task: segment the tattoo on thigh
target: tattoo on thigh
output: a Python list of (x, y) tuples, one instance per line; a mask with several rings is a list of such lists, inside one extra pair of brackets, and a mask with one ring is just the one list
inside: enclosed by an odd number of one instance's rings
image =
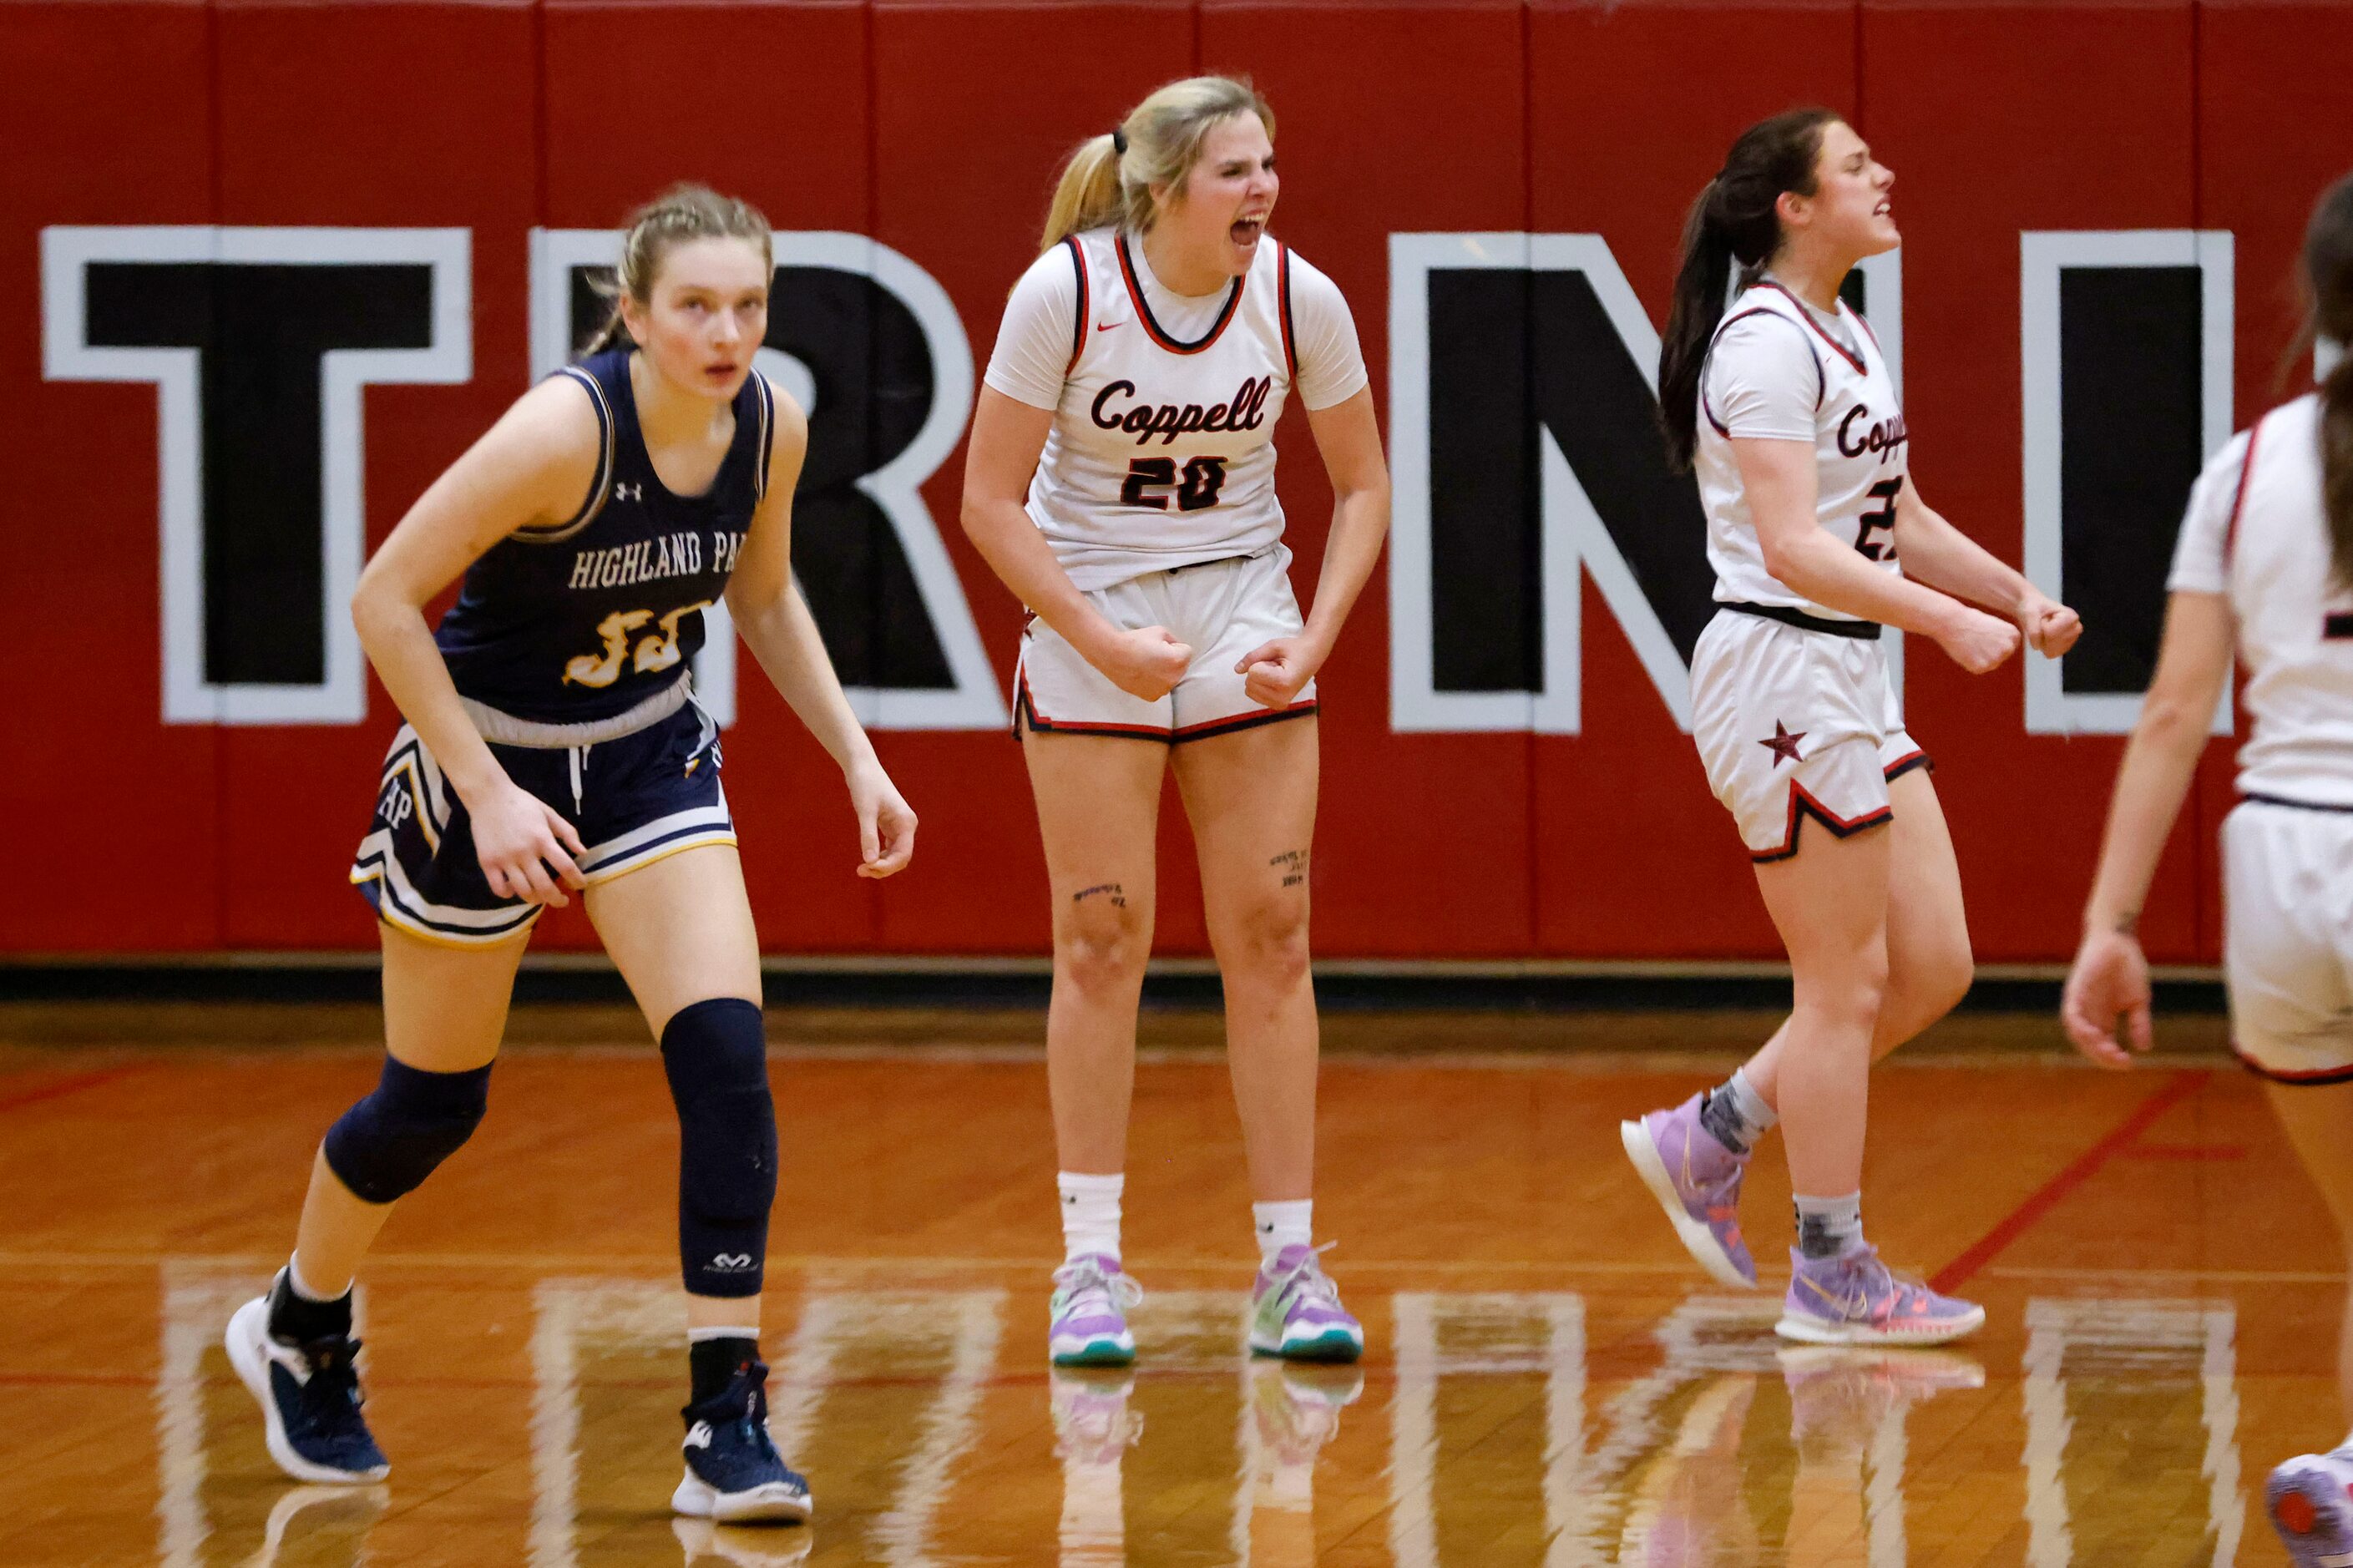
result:
[(1124, 908), (1127, 902), (1122, 885), (1114, 882), (1096, 885), (1078, 890), (1073, 896), (1073, 903), (1082, 902), (1092, 897), (1101, 895), (1105, 896), (1113, 907)]
[(1282, 872), (1282, 886), (1288, 888), (1303, 884), (1306, 879), (1310, 857), (1309, 849), (1303, 848), (1280, 853), (1270, 859), (1269, 866)]

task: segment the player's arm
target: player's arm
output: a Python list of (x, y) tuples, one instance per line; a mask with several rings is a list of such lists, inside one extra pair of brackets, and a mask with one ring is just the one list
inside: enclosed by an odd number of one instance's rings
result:
[(2149, 987), (2146, 963), (2137, 935), (2139, 916), (2160, 856), (2192, 781), (2232, 658), (2233, 625), (2229, 602), (2220, 594), (2176, 591), (2170, 596), (2156, 671), (2120, 767), (2084, 923), (2084, 939), (2067, 980), (2062, 1008), (2062, 1025), (2080, 1051), (2100, 1065), (2121, 1067), (2150, 1045)]
[(530, 390), (421, 495), (364, 568), (351, 604), (362, 647), (388, 692), (466, 806), (487, 881), (495, 893), (558, 905), (568, 903), (557, 881), (584, 886), (572, 858), (583, 848), (573, 826), (510, 780), (467, 716), (426, 621), (424, 608), (492, 546), (520, 527), (559, 523), (575, 514), (595, 478), (599, 456), (599, 425), (581, 388), (557, 378)]
[(1963, 668), (1978, 674), (1995, 668), (2016, 650), (2016, 629), (1941, 592), (1885, 572), (1820, 525), (1817, 516), (1818, 474), (1813, 443), (1795, 439), (1735, 437), (1730, 442), (1767, 573), (1793, 591), (1814, 603), (1935, 639)]
[(811, 614), (791, 574), (792, 497), (807, 451), (807, 419), (795, 402), (782, 391), (772, 389), (776, 413), (770, 437), (769, 481), (735, 563), (725, 597), (737, 633), (803, 724), (842, 770), (859, 821), (861, 861), (858, 875), (876, 879), (891, 876), (910, 863), (917, 820), (889, 777), (844, 692)]
[(985, 385), (979, 393), (968, 449), (960, 518), (966, 533), (991, 568), (1028, 608), (1122, 689), (1146, 700), (1155, 700), (1171, 689), (1187, 668), (1193, 651), (1161, 626), (1124, 631), (1101, 614), (1072, 582), (1025, 507), (1026, 492), (1051, 428), (1055, 411), (1037, 407)]
[(1235, 668), (1245, 676), (1245, 694), (1268, 708), (1286, 708), (1328, 659), (1341, 630), (1378, 558), (1390, 522), (1390, 484), (1369, 387), (1338, 403), (1306, 414), (1334, 490), (1335, 509), (1313, 604), (1301, 634), (1273, 639), (1247, 654)]
[(2083, 629), (2077, 613), (2043, 595), (2021, 573), (2000, 561), (1925, 503), (1917, 490), (1916, 477), (1897, 493), (1894, 532), (1905, 574), (1959, 598), (2000, 612), (2018, 623), (2030, 646), (2048, 658), (2059, 658), (2072, 647)]

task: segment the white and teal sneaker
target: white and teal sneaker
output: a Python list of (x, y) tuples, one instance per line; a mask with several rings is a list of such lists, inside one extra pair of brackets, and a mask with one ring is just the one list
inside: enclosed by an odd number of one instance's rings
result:
[(1361, 1323), (1340, 1304), (1336, 1285), (1321, 1270), (1318, 1255), (1322, 1248), (1297, 1244), (1284, 1247), (1257, 1274), (1249, 1342), (1251, 1352), (1296, 1361), (1354, 1362), (1363, 1353), (1364, 1337)]
[(1071, 1260), (1052, 1275), (1056, 1289), (1050, 1302), (1050, 1358), (1055, 1366), (1123, 1366), (1134, 1363), (1136, 1348), (1124, 1313), (1143, 1300), (1142, 1286), (1123, 1271), (1118, 1258), (1103, 1254), (1086, 1254)]

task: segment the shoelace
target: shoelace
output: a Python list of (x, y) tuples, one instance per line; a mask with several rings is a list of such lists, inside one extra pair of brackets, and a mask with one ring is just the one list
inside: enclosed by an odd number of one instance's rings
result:
[(309, 1373), (301, 1386), (301, 1400), (305, 1412), (322, 1431), (332, 1434), (364, 1429), (357, 1415), (364, 1399), (359, 1388), (355, 1363), (362, 1341), (339, 1337), (311, 1342), (300, 1347)]
[(1100, 1293), (1105, 1306), (1115, 1306), (1123, 1311), (1141, 1304), (1145, 1292), (1139, 1282), (1125, 1273), (1107, 1274), (1095, 1261), (1090, 1259), (1059, 1268), (1051, 1278), (1066, 1293), (1066, 1310), (1086, 1302), (1087, 1296)]
[(1278, 1294), (1286, 1294), (1338, 1309), (1339, 1300), (1336, 1284), (1320, 1268), (1320, 1255), (1336, 1246), (1336, 1242), (1328, 1242), (1309, 1251), (1296, 1267), (1287, 1280), (1278, 1287)]

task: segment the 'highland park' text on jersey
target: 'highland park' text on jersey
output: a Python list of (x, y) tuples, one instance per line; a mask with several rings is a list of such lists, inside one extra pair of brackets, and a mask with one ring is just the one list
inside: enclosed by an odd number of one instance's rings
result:
[(657, 475), (640, 432), (630, 381), (630, 348), (593, 355), (558, 373), (578, 383), (594, 405), (601, 432), (596, 481), (577, 514), (559, 526), (515, 531), (482, 555), (467, 572), (459, 599), (439, 623), (435, 637), (459, 695), (515, 717), (545, 723), (587, 722), (621, 713), (684, 679), (704, 639), (703, 612), (722, 596), (765, 489), (774, 410), (772, 391), (755, 372), (733, 398), (734, 437), (709, 489), (694, 498), (673, 494)]
[(1181, 341), (1162, 329), (1145, 300), (1137, 242), (1113, 228), (1071, 236), (1062, 243), (1079, 286), (1060, 404), (1029, 491), (1027, 508), (1077, 586), (1093, 590), (1146, 573), (1208, 560), (1254, 554), (1280, 540), (1285, 521), (1275, 491), (1273, 432), (1298, 369), (1291, 329), (1288, 249), (1269, 238), (1248, 273), (1233, 281), (1212, 324), (1194, 341)]
[[(1718, 601), (1784, 607), (1818, 618), (1852, 621), (1860, 617), (1808, 601), (1768, 573), (1730, 440), (1751, 434), (1725, 406), (1719, 352), (1732, 332), (1772, 357), (1741, 355), (1742, 365), (1775, 365), (1777, 374), (1798, 384), (1775, 389), (1810, 405), (1820, 527), (1890, 574), (1901, 573), (1894, 534), (1897, 500), (1908, 476), (1908, 434), (1893, 377), (1865, 321), (1841, 302), (1838, 317), (1852, 343), (1841, 342), (1780, 284), (1767, 279), (1740, 293), (1716, 331), (1702, 376), (1695, 463)], [(1800, 438), (1801, 429), (1772, 434)]]

